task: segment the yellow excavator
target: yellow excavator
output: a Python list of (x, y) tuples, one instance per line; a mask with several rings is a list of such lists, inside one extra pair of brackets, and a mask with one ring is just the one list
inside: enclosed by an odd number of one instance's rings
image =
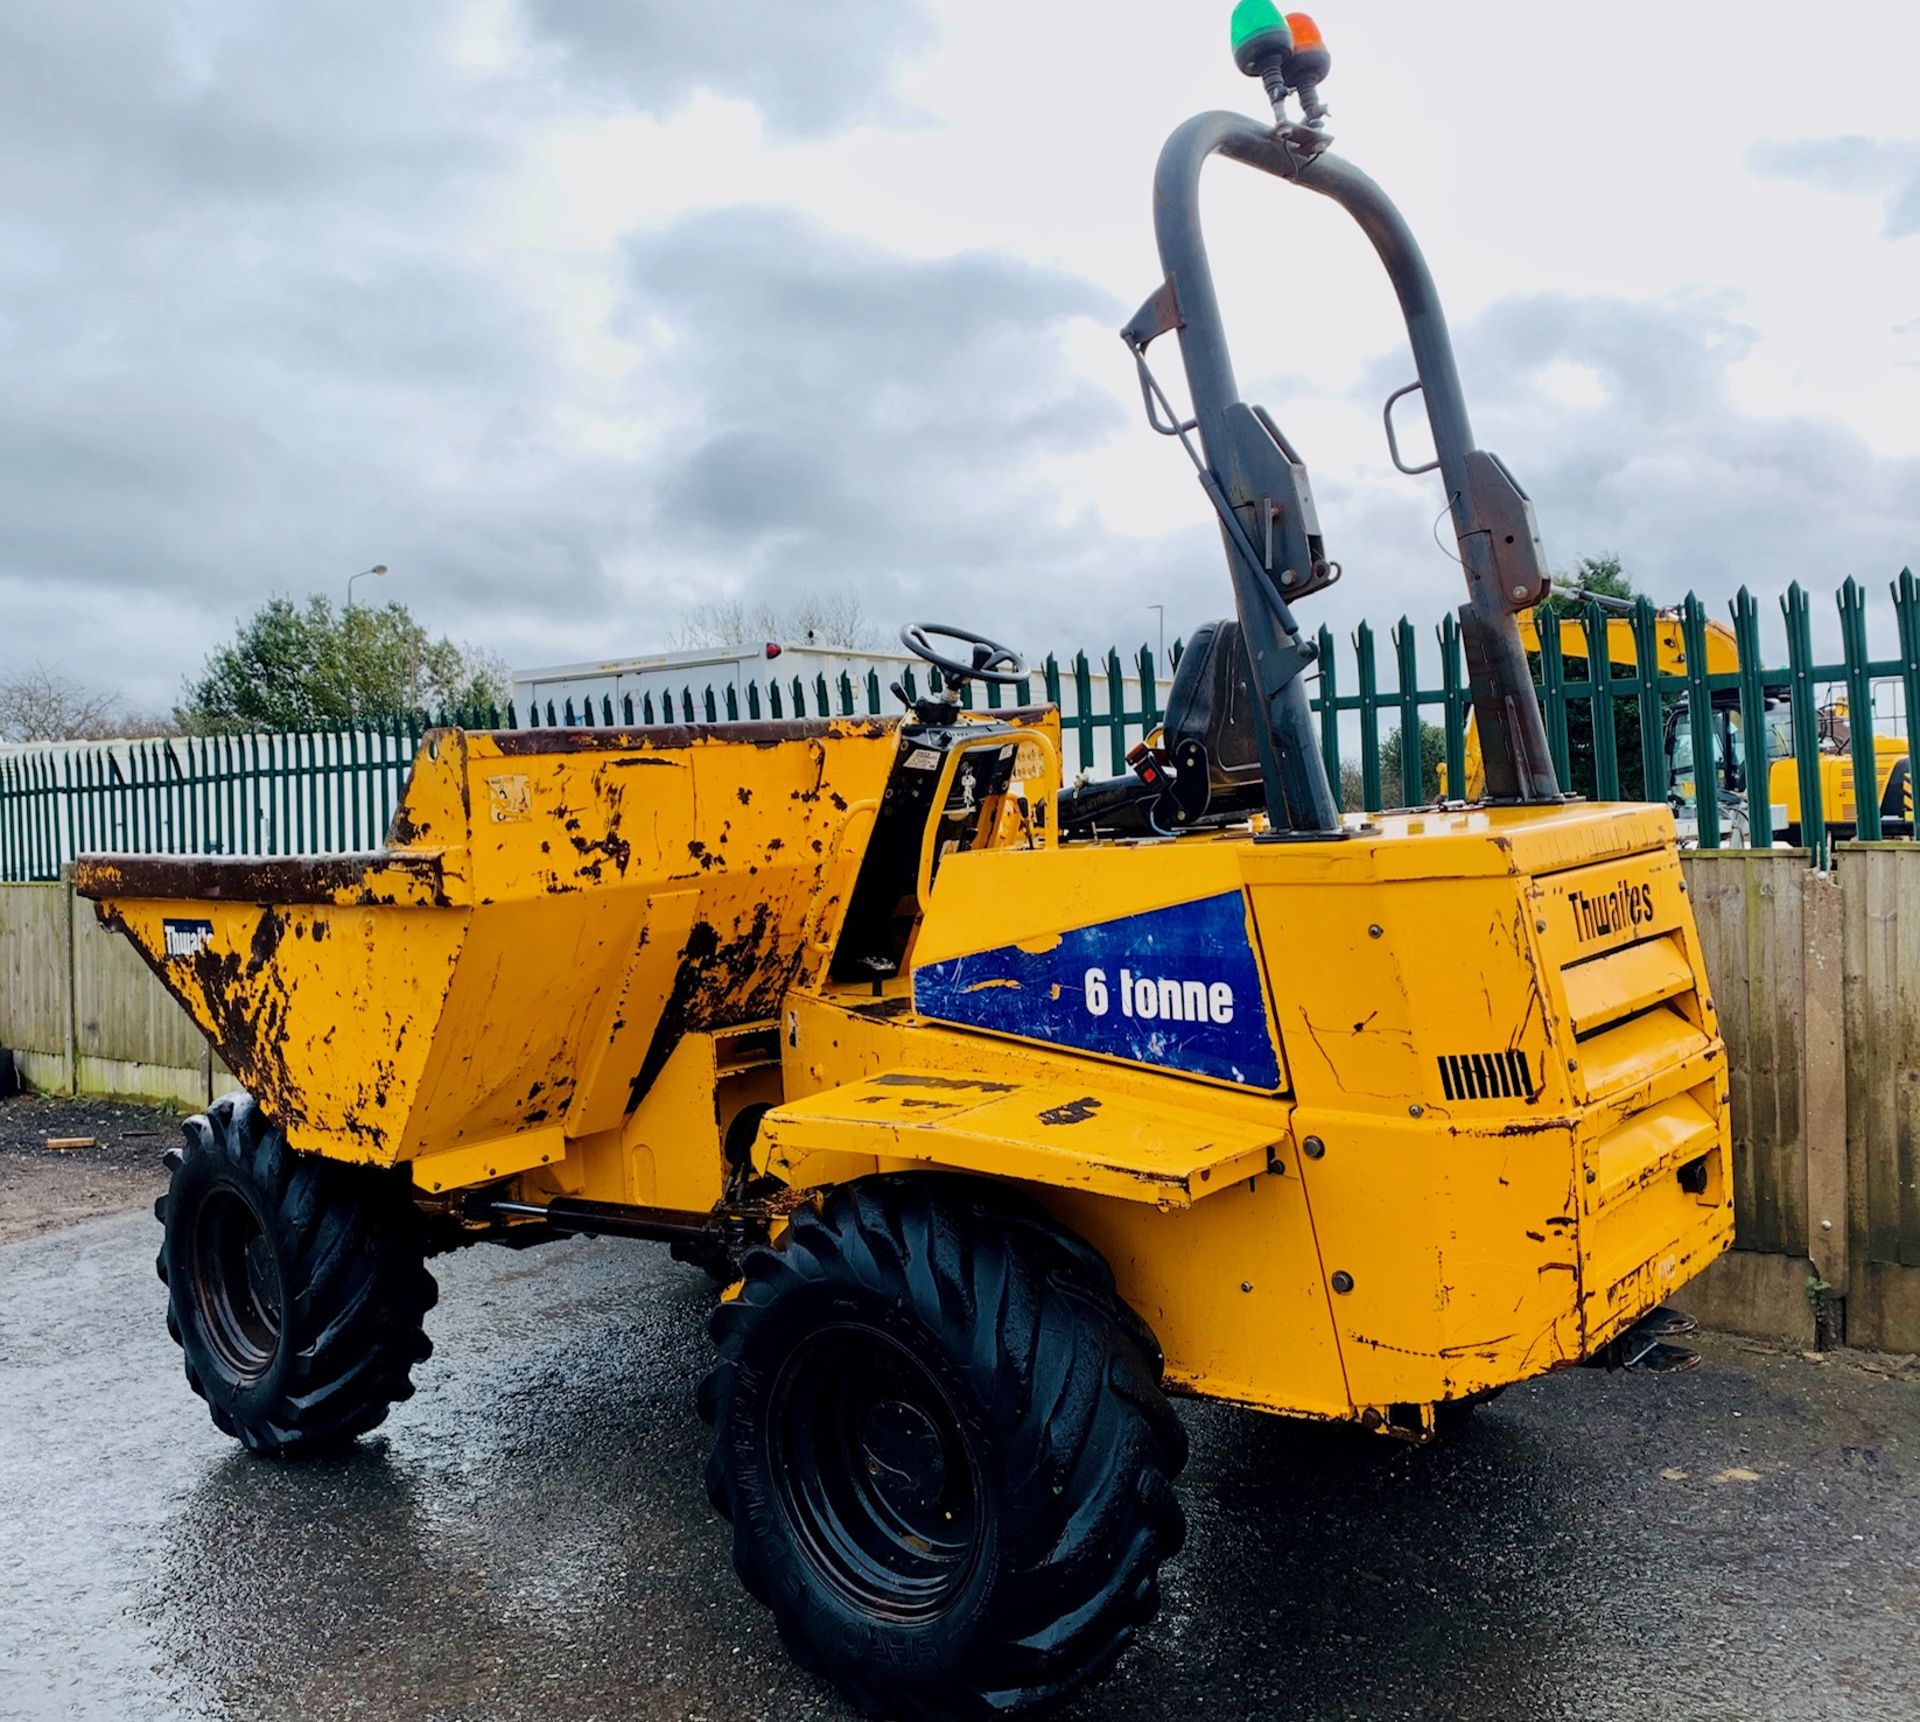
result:
[[(1788, 699), (1769, 690), (1764, 703), (1768, 819), (1756, 832), (1747, 761), (1752, 747), (1736, 689), (1712, 692), (1712, 765), (1725, 828), (1734, 843), (1802, 842), (1801, 784)], [(1858, 816), (1848, 708), (1841, 701), (1819, 709), (1821, 806), (1829, 836), (1844, 841), (1856, 833)], [(1698, 774), (1693, 731), (1684, 698), (1664, 701), (1663, 746), (1669, 792), (1683, 840), (1697, 830)], [(1908, 749), (1897, 737), (1875, 736), (1876, 792), (1886, 836), (1912, 836), (1914, 828), (1914, 790)], [(1655, 629), (1656, 671), (1665, 676), (1685, 676), (1689, 670), (1680, 611), (1659, 611)], [(1710, 620), (1705, 623), (1705, 672), (1709, 677), (1737, 674), (1741, 668), (1737, 637), (1726, 624)], [(1608, 655), (1613, 666), (1632, 669), (1639, 663), (1639, 647), (1630, 610), (1607, 616)], [(1465, 798), (1474, 799), (1484, 794), (1484, 772), (1475, 722), (1469, 713), (1465, 738)], [(1558, 624), (1562, 659), (1586, 663), (1590, 647), (1584, 622), (1564, 615)], [(1521, 640), (1529, 655), (1541, 650), (1538, 612), (1519, 617)], [(1575, 589), (1569, 596), (1610, 606), (1621, 602)], [(1440, 795), (1452, 796), (1444, 764), (1440, 767)]]

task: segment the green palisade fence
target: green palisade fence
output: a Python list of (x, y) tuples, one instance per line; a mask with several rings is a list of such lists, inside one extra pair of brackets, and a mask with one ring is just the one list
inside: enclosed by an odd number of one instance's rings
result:
[[(1660, 613), (1644, 597), (1625, 609), (1637, 645), (1632, 666), (1609, 662), (1608, 621), (1621, 607), (1576, 600), (1562, 607), (1585, 636), (1585, 656), (1570, 656), (1543, 612), (1535, 667), (1551, 751), (1565, 786), (1593, 798), (1669, 801), (1668, 728), (1690, 745), (1693, 760), (1711, 759), (1729, 737), (1788, 736), (1802, 815), (1795, 835), (1815, 865), (1825, 866), (1832, 837), (1822, 811), (1821, 760), (1844, 752), (1861, 787), (1852, 824), (1860, 840), (1911, 835), (1912, 771), (1896, 781), (1892, 822), (1883, 822), (1873, 712), (1876, 693), (1900, 709), (1879, 728), (1903, 736), (1910, 758), (1920, 710), (1920, 582), (1906, 570), (1889, 585), (1894, 627), (1884, 655), (1874, 656), (1867, 590), (1850, 577), (1834, 597), (1840, 660), (1815, 659), (1813, 602), (1797, 582), (1778, 603), (1785, 665), (1766, 666), (1762, 605), (1743, 587), (1728, 609), (1740, 670), (1709, 673), (1706, 606), (1690, 594), (1676, 612)], [(48, 880), (79, 852), (303, 854), (369, 850), (381, 842), (428, 718), (278, 736), (220, 735), (0, 752), (0, 880)], [(1458, 624), (1446, 615), (1423, 653), (1421, 631), (1403, 617), (1388, 630), (1384, 654), (1373, 626), (1362, 622), (1345, 649), (1323, 627), (1314, 697), (1324, 763), (1348, 811), (1432, 802), (1442, 780), (1455, 796), (1467, 777), (1470, 702)], [(639, 727), (883, 713), (900, 709), (876, 672), (715, 688), (554, 703), (487, 713), (470, 728)], [(1129, 746), (1161, 721), (1156, 655), (1144, 646), (1131, 655), (1051, 657), (1019, 687), (978, 689), (972, 703), (985, 710), (1047, 702), (1061, 708), (1066, 770), (1119, 775)], [(1733, 834), (1713, 771), (1693, 772), (1697, 804), (1681, 809), (1699, 846), (1718, 849)], [(1678, 621), (1688, 672), (1664, 674), (1657, 667), (1656, 634)], [(1772, 755), (1765, 795), (1752, 795), (1751, 821), (1765, 845), (1771, 806)], [(937, 672), (900, 677), (909, 697), (941, 690)], [(1834, 717), (1844, 701), (1851, 737), (1839, 744)]]

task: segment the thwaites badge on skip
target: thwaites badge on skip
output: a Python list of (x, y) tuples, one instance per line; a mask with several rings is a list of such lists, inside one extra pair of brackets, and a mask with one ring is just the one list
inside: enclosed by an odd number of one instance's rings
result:
[(1277, 1088), (1280, 1078), (1259, 969), (1250, 941), (1243, 896), (1237, 891), (1064, 931), (1052, 948), (1033, 952), (1011, 944), (920, 967), (914, 972), (915, 1008), (928, 1018), (1264, 1089)]

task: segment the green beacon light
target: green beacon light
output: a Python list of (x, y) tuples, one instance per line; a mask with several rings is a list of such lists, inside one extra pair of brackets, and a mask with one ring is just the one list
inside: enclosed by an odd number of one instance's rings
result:
[(1231, 44), (1236, 64), (1245, 75), (1264, 77), (1270, 64), (1277, 72), (1280, 63), (1292, 49), (1292, 36), (1285, 19), (1273, 0), (1239, 0), (1231, 19)]
[(1306, 13), (1282, 13), (1273, 0), (1239, 0), (1232, 15), (1231, 42), (1236, 64), (1245, 75), (1261, 78), (1281, 126), (1289, 125), (1283, 103), (1290, 92), (1299, 98), (1308, 127), (1318, 128), (1327, 112), (1319, 97), (1319, 85), (1330, 69), (1331, 60), (1316, 22)]

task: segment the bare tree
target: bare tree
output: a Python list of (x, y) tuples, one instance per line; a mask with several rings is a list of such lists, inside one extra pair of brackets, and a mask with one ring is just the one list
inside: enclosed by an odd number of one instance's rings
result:
[(0, 677), (0, 739), (24, 742), (103, 738), (127, 733), (117, 696), (90, 690), (63, 674), (58, 668), (41, 661)]
[(688, 608), (669, 640), (674, 649), (689, 650), (711, 647), (747, 647), (769, 642), (830, 648), (865, 649), (880, 643), (881, 629), (865, 612), (858, 597), (849, 587), (799, 595), (783, 608), (764, 603), (752, 604), (738, 597), (715, 600)]

